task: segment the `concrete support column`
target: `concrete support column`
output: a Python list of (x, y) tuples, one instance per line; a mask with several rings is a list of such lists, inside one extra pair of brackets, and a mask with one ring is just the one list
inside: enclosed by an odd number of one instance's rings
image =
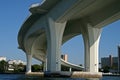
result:
[(47, 71), (47, 58), (46, 61), (42, 63), (43, 65), (43, 71)]
[(69, 71), (72, 72), (72, 68), (70, 66)]
[(44, 71), (47, 71), (47, 63), (45, 61), (44, 66)]
[(27, 60), (26, 72), (28, 73), (31, 72), (31, 67), (32, 59), (32, 55), (30, 54), (26, 54)]
[(42, 62), (43, 67), (43, 71), (46, 71), (46, 63), (44, 62)]
[(98, 68), (99, 64), (98, 65), (99, 61), (98, 63), (98, 57), (99, 43), (101, 33), (101, 29), (99, 28), (95, 28), (88, 24), (88, 25), (81, 28), (81, 31), (83, 36), (85, 49), (85, 71), (92, 72), (98, 72)]
[(47, 48), (47, 70), (50, 71), (61, 71), (61, 47), (63, 34), (66, 23), (67, 22), (59, 23), (55, 22), (52, 18), (48, 18), (47, 34), (47, 45), (48, 43)]

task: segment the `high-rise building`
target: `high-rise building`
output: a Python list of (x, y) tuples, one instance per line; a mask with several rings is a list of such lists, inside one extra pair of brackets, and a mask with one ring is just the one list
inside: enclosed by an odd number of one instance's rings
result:
[(109, 55), (109, 64), (111, 68), (113, 65), (113, 60), (112, 55)]
[(120, 44), (118, 47), (118, 71), (120, 74)]
[(104, 67), (108, 66), (111, 67), (113, 66), (113, 64), (117, 63), (117, 57), (112, 57), (112, 55), (109, 55), (109, 57), (105, 57), (101, 58), (101, 66)]
[(101, 66), (102, 68), (106, 66), (110, 66), (109, 67), (117, 69), (117, 72), (120, 73), (120, 46), (119, 44), (117, 50), (118, 48), (118, 57), (112, 57), (111, 55), (108, 57), (101, 58)]
[(105, 57), (101, 58), (101, 66), (102, 68), (107, 66), (111, 66), (109, 65), (110, 61), (109, 63), (109, 57)]
[(105, 57), (101, 58), (101, 66), (102, 68), (109, 67), (110, 69), (111, 70), (115, 72), (118, 72), (118, 57), (112, 57), (110, 54), (109, 57)]
[(66, 54), (62, 55), (61, 54), (61, 58), (65, 61), (67, 62), (68, 60), (68, 55)]

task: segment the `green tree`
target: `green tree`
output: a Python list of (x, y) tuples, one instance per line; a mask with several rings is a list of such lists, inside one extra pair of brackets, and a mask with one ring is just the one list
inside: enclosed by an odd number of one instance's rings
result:
[(61, 70), (64, 71), (69, 71), (69, 67), (63, 66), (65, 65), (61, 65)]
[(25, 65), (22, 64), (24, 63), (20, 63), (19, 65), (18, 63), (18, 72), (25, 72)]
[(109, 66), (105, 66), (104, 68), (103, 66), (103, 71), (104, 73), (108, 73), (110, 69), (110, 67)]
[(26, 71), (25, 67), (27, 67), (21, 63), (17, 64), (13, 63), (12, 65), (14, 69), (15, 74), (17, 71), (17, 73), (21, 72), (25, 72)]
[(12, 67), (13, 65), (14, 71), (14, 72), (18, 72), (17, 71), (18, 66), (13, 62)]
[(4, 73), (5, 72), (8, 70), (8, 63), (6, 61), (2, 60), (1, 62), (0, 60), (0, 72)]
[(84, 66), (81, 64), (79, 64), (79, 66)]
[(42, 69), (43, 68), (39, 65), (36, 64), (32, 65), (32, 71), (35, 72), (40, 72)]

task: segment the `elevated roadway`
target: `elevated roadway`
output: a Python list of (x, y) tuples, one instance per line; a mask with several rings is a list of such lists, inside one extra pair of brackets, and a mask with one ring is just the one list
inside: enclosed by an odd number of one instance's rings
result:
[(47, 70), (50, 71), (60, 71), (60, 66), (62, 62), (63, 65), (67, 65), (75, 68), (80, 68), (80, 67), (64, 61), (60, 59), (61, 55), (61, 53), (60, 49), (61, 45), (65, 43), (65, 42), (78, 35), (82, 35), (83, 37), (85, 48), (85, 71), (92, 72), (98, 72), (98, 55), (99, 45), (99, 41), (101, 34), (102, 27), (120, 19), (120, 0), (71, 0), (43, 0), (45, 1), (40, 4), (33, 4), (29, 9), (31, 13), (30, 15), (23, 24), (18, 34), (18, 38), (19, 48), (23, 50), (26, 54), (27, 58), (27, 72), (31, 72), (31, 58), (33, 57), (45, 63), (47, 63)]

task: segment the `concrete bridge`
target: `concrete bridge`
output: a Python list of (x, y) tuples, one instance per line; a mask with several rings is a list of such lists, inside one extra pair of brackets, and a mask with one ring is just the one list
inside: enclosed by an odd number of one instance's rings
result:
[(95, 73), (93, 72), (98, 72), (98, 62), (99, 46), (99, 42), (101, 34), (102, 28), (111, 23), (119, 19), (120, 19), (120, 0), (44, 0), (42, 3), (38, 4), (33, 4), (29, 9), (31, 13), (29, 17), (27, 19), (23, 24), (18, 34), (18, 38), (19, 48), (23, 50), (26, 54), (27, 58), (27, 72), (31, 72), (31, 61), (32, 57), (33, 57), (45, 63), (47, 68), (45, 69), (48, 71), (52, 71), (50, 72), (57, 71), (61, 71), (61, 63), (64, 63), (61, 59), (61, 45), (63, 44), (70, 39), (78, 35), (82, 35), (83, 36), (84, 44), (84, 50), (85, 59), (84, 57), (85, 67), (85, 71)]

